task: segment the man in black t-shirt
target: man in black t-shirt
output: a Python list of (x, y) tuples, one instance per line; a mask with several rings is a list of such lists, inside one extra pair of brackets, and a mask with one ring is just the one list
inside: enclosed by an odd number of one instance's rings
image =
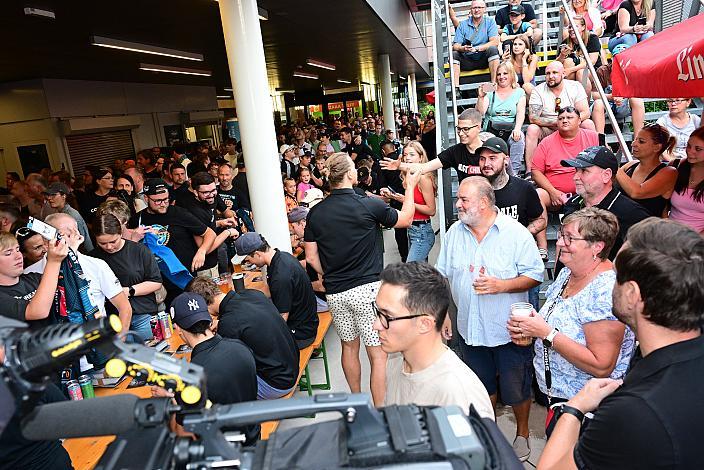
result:
[(170, 176), (173, 183), (169, 191), (170, 200), (175, 203), (180, 198), (189, 194), (189, 186), (188, 179), (185, 167), (179, 163), (173, 163), (169, 169)]
[(256, 364), (257, 386), (257, 399), (272, 399), (284, 397), (295, 388), (298, 375), (299, 351), (290, 330), (272, 302), (261, 291), (248, 289), (241, 292), (230, 291), (226, 294), (222, 293), (217, 285), (210, 279), (200, 277), (193, 280), (188, 287), (188, 291), (201, 295), (207, 303), (209, 313), (217, 317), (217, 332), (224, 338), (240, 339), (252, 351)]
[[(177, 206), (182, 207), (217, 234), (215, 239), (207, 252), (203, 266), (199, 269), (196, 275), (214, 278), (219, 276), (218, 263), (218, 248), (229, 238), (235, 238), (240, 234), (236, 229), (237, 223), (234, 211), (228, 208), (222, 198), (218, 197), (216, 184), (214, 178), (208, 172), (198, 172), (190, 179), (191, 192), (175, 202)], [(216, 215), (223, 218), (217, 219)]]
[(531, 24), (533, 31), (532, 41), (534, 45), (542, 41), (542, 30), (538, 28), (538, 24), (534, 9), (530, 2), (526, 2), (522, 3), (521, 0), (508, 0), (508, 5), (505, 6), (497, 10), (494, 18), (500, 31), (506, 26), (510, 24), (510, 7), (517, 5), (521, 5), (524, 10), (525, 17), (523, 21)]
[(381, 350), (378, 334), (371, 328), (377, 316), (371, 305), (380, 284), (379, 275), (383, 267), (383, 248), (382, 227), (408, 227), (411, 223), (415, 208), (413, 193), (420, 177), (419, 171), (409, 172), (406, 181), (405, 199), (401, 211), (394, 210), (378, 198), (367, 197), (356, 194), (352, 186), (357, 183), (357, 174), (352, 159), (343, 153), (335, 153), (326, 161), (332, 193), (309, 211), (305, 233), (306, 263), (322, 275), (335, 328), (342, 341), (342, 365), (351, 393), (358, 393), (361, 388), (361, 365), (359, 361), (360, 335), (364, 341), (371, 364), (371, 391), (375, 405), (382, 406), (385, 389), (384, 381), (387, 355)]
[[(211, 319), (205, 299), (197, 294), (186, 292), (175, 298), (169, 309), (177, 332), (192, 349), (191, 362), (203, 367), (207, 380), (207, 399), (216, 404), (225, 405), (257, 400), (257, 387), (256, 364), (251, 351), (242, 341), (223, 337), (211, 331)], [(245, 434), (248, 444), (254, 443), (259, 436), (260, 425), (252, 425), (239, 430)], [(156, 395), (160, 395), (159, 391), (153, 389)]]
[(349, 127), (345, 127), (340, 130), (340, 137), (345, 146), (340, 150), (347, 153), (351, 157), (354, 162), (362, 158), (368, 158), (374, 159), (374, 155), (372, 149), (367, 145), (362, 142), (361, 136), (357, 135), (353, 136), (351, 129)]
[(381, 167), (385, 169), (405, 171), (413, 167), (418, 167), (422, 174), (440, 169), (455, 168), (459, 182), (469, 176), (481, 174), (478, 158), (476, 151), (483, 144), (479, 136), (481, 129), (482, 118), (479, 112), (472, 108), (464, 111), (459, 115), (456, 128), (460, 142), (452, 146), (439, 154), (437, 158), (421, 164), (407, 164), (397, 160), (386, 158), (381, 162)]
[(299, 262), (289, 253), (280, 251), (276, 248), (272, 249), (261, 235), (255, 232), (248, 232), (239, 237), (235, 244), (237, 255), (243, 260), (247, 260), (258, 267), (267, 266), (267, 279), (272, 301), (289, 327), (299, 349), (303, 349), (312, 344), (315, 339), (319, 322), (316, 307), (316, 300), (311, 283), (305, 271)]

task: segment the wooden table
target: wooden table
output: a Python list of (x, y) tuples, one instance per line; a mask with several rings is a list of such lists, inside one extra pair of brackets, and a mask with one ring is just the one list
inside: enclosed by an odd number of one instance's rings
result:
[[(63, 445), (69, 454), (76, 470), (89, 470), (93, 469), (108, 446), (115, 439), (115, 435), (98, 437), (74, 438), (64, 440)], [(151, 398), (151, 386), (145, 386), (128, 389), (130, 378), (128, 377), (114, 388), (95, 388), (96, 397), (112, 396), (126, 393), (135, 395), (141, 398)], [(258, 271), (245, 271), (245, 286), (250, 289), (257, 289), (268, 295), (268, 287), (264, 279), (254, 282), (253, 278), (263, 275)], [(183, 342), (178, 335), (173, 334), (169, 340), (169, 351), (175, 351)], [(183, 355), (177, 355), (174, 357), (183, 357)]]

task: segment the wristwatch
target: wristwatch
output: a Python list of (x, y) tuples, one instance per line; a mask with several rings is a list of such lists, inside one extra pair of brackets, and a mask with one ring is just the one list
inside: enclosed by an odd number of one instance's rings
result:
[(559, 329), (557, 328), (553, 328), (551, 332), (547, 335), (545, 339), (543, 340), (547, 347), (552, 347), (553, 342), (555, 338), (559, 331)]
[(129, 295), (129, 297), (134, 297), (135, 295), (135, 291), (134, 286), (130, 286), (128, 289)]

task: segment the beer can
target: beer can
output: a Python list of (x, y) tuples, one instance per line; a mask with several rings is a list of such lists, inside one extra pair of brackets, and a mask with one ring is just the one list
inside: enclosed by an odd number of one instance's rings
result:
[(166, 312), (158, 312), (158, 318), (160, 325), (162, 333), (162, 339), (168, 339), (171, 337), (172, 333), (169, 322), (168, 315)]
[(83, 375), (78, 378), (78, 382), (80, 386), (83, 398), (86, 399), (95, 397), (94, 391), (92, 383), (92, 378), (87, 375)]
[(70, 400), (82, 400), (83, 398), (81, 387), (77, 380), (72, 380), (67, 383), (67, 390)]
[(154, 339), (160, 341), (164, 339), (161, 326), (161, 322), (158, 315), (152, 315), (150, 319), (150, 323)]

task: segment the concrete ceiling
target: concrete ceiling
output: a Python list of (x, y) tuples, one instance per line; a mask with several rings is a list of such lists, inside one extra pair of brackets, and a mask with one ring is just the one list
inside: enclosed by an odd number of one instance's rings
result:
[[(216, 86), (219, 95), (230, 83), (218, 6), (214, 0), (122, 0), (116, 2), (77, 0), (5, 0), (0, 5), (0, 40), (5, 46), (0, 57), (0, 82), (40, 78), (52, 78)], [(260, 21), (270, 87), (308, 91), (321, 87), (338, 88), (337, 78), (376, 83), (376, 59), (379, 53), (390, 53), (392, 70), (404, 75), (415, 72), (418, 79), (427, 78), (427, 63), (422, 67), (364, 0), (260, 0), (258, 5), (268, 11), (269, 21)], [(203, 54), (204, 62), (197, 62), (92, 46), (89, 38), (94, 35)], [(202, 77), (140, 71), (139, 62), (212, 70), (212, 77)], [(43, 8), (55, 12), (56, 19), (25, 16), (24, 7)], [(329, 71), (305, 65), (308, 57), (337, 65), (337, 71)], [(320, 76), (320, 81), (292, 77), (292, 73), (299, 66)]]

